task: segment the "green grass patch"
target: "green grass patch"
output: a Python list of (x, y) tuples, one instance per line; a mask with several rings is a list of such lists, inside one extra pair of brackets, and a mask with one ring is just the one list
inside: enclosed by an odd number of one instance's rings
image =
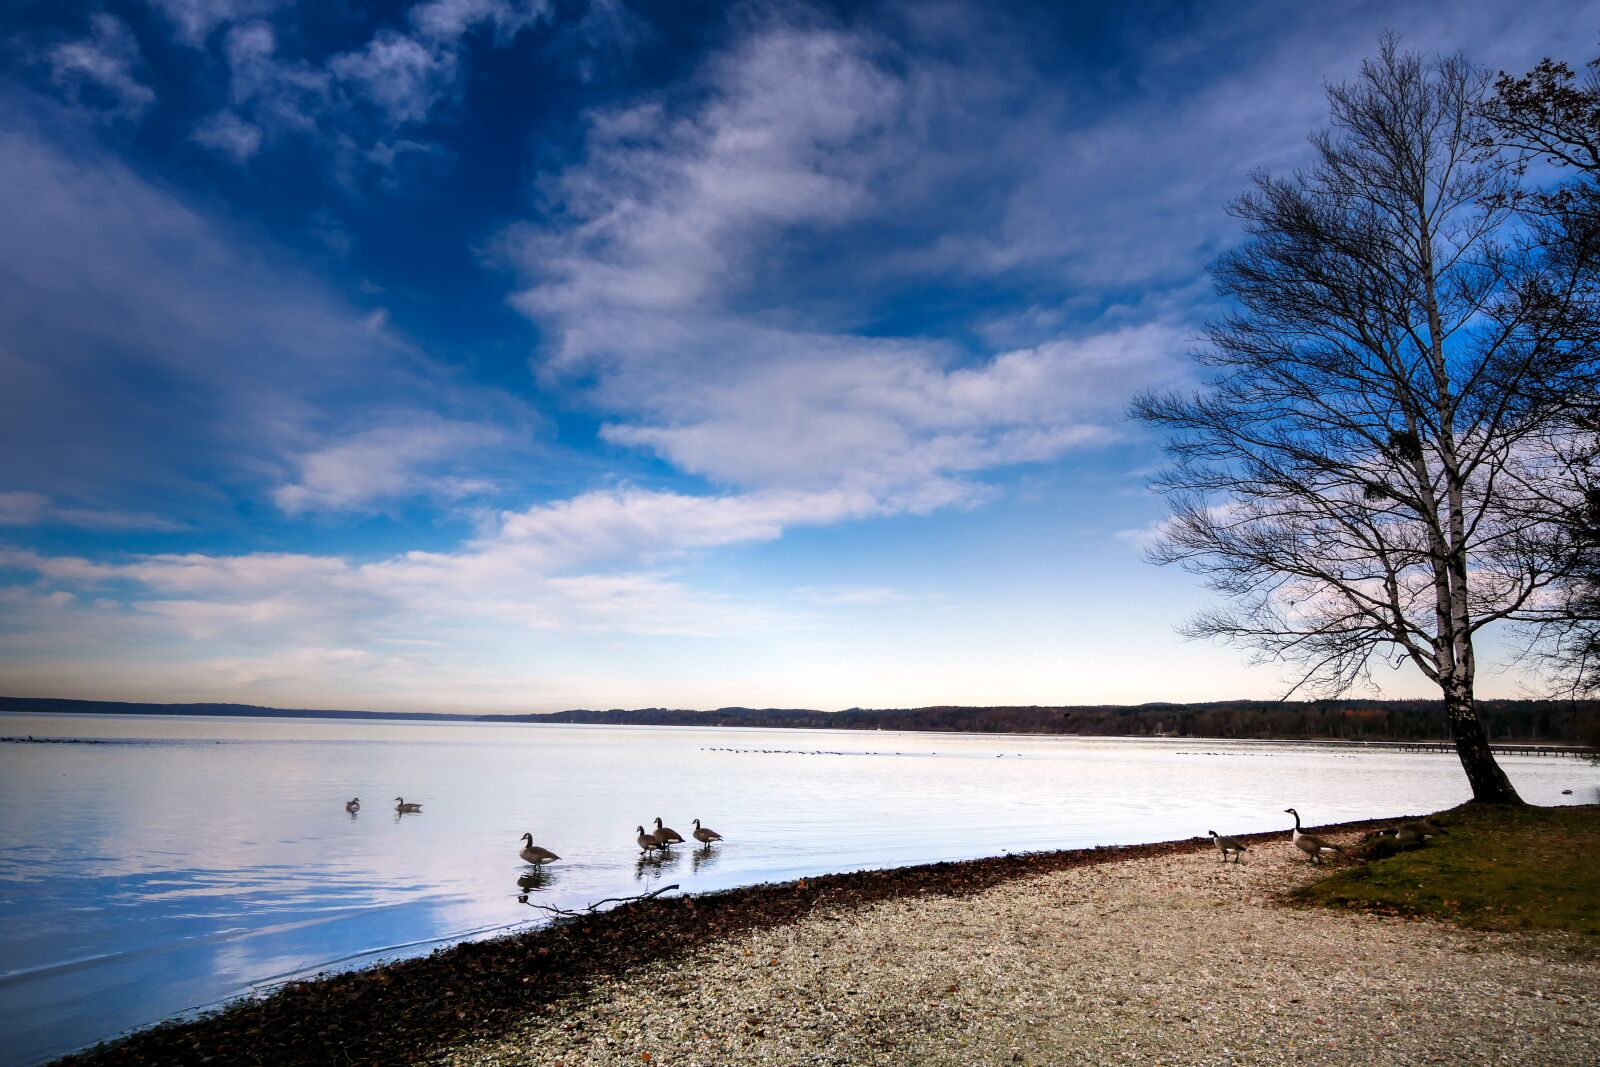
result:
[(1306, 903), (1445, 919), (1478, 929), (1568, 930), (1600, 937), (1600, 806), (1554, 807), (1498, 807), (1467, 804), (1434, 817), (1449, 831), (1418, 848), (1356, 863), (1291, 893), (1291, 898)]

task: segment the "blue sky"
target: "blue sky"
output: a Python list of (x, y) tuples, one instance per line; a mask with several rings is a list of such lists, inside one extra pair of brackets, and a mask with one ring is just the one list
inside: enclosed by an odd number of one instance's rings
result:
[[(1217, 309), (1204, 268), (1236, 235), (1224, 208), (1253, 168), (1292, 169), (1323, 115), (1322, 84), (1350, 77), (1386, 29), (1427, 53), (1461, 49), (1486, 66), (1520, 71), (1544, 55), (1587, 60), (1600, 3), (1105, 5), (940, 3), (631, 5), (617, 0), (424, 0), (414, 3), (164, 0), (66, 4), (21, 0), (0, 21), (0, 691), (16, 694), (460, 711), (743, 704), (821, 707), (1183, 700), (1279, 695), (1283, 673), (1229, 650), (1180, 643), (1172, 628), (1206, 600), (1195, 578), (1143, 562), (1140, 545), (1161, 513), (1144, 484), (1160, 453), (1122, 411), (1136, 389), (1190, 381), (1189, 340)], [(1428, 693), (1409, 667), (1377, 679), (1389, 696)], [(1516, 696), (1521, 677), (1489, 670), (1479, 692)]]

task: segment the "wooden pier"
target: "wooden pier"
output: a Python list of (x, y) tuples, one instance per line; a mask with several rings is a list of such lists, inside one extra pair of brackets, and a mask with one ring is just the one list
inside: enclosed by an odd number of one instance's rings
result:
[[(1490, 743), (1491, 751), (1497, 755), (1592, 758), (1600, 757), (1600, 751), (1581, 746), (1554, 744), (1520, 743)], [(1447, 740), (1433, 741), (1352, 741), (1335, 741), (1331, 743), (1352, 747), (1389, 749), (1403, 751), (1455, 753), (1455, 743)]]

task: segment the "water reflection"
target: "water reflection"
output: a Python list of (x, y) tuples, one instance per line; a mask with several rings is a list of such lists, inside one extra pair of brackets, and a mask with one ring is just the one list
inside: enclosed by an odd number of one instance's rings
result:
[(520, 903), (527, 903), (529, 894), (546, 890), (554, 884), (557, 880), (553, 873), (541, 867), (531, 867), (526, 869), (517, 877), (516, 882), (519, 890), (518, 899)]
[(648, 883), (659, 880), (677, 865), (680, 859), (680, 855), (669, 850), (649, 853), (639, 856), (634, 865), (634, 877), (636, 881)]
[[(1288, 832), (1288, 802), (1323, 822), (1434, 811), (1466, 799), (1466, 784), (1455, 756), (1206, 742), (750, 731), (738, 735), (768, 754), (703, 748), (728, 732), (615, 727), (143, 717), (0, 717), (0, 737), (47, 734), (118, 743), (0, 746), (0, 1067), (38, 1063), (84, 1042), (243, 992), (277, 976), (432, 950), (438, 942), (667, 889), (700, 892), (820, 873), (1040, 849), (1167, 839), (1218, 830)], [(705, 812), (737, 833), (736, 847), (697, 844), (639, 859), (625, 828), (644, 811)], [(1507, 757), (1503, 763), (1525, 798), (1536, 803), (1587, 802), (1596, 796), (1600, 769), (1574, 759)], [(513, 857), (520, 826), (560, 827), (558, 873), (522, 867)], [(411, 789), (430, 819), (406, 819), (388, 790)], [(368, 799), (364, 824), (328, 791), (328, 784)]]

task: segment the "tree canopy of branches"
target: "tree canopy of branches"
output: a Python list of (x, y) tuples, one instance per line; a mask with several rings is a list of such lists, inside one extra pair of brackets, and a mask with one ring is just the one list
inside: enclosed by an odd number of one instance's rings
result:
[[(1591, 61), (1581, 78), (1567, 64), (1546, 58), (1521, 78), (1502, 73), (1482, 111), (1489, 123), (1486, 145), (1509, 153), (1519, 175), (1532, 164), (1549, 164), (1564, 180), (1523, 193), (1518, 205), (1552, 259), (1568, 265), (1578, 282), (1581, 298), (1561, 305), (1562, 321), (1552, 321), (1547, 328), (1574, 346), (1600, 347), (1600, 170), (1600, 60)], [(1558, 585), (1547, 602), (1545, 616), (1532, 627), (1533, 647), (1571, 690), (1586, 694), (1600, 691), (1600, 398), (1593, 382), (1567, 395), (1536, 398), (1566, 410), (1572, 419), (1563, 453), (1565, 480), (1554, 487), (1567, 507), (1567, 518), (1557, 529), (1553, 552), (1566, 554), (1570, 577)]]
[(1515, 173), (1485, 157), (1481, 104), (1490, 78), (1458, 56), (1427, 62), (1387, 39), (1353, 82), (1329, 87), (1330, 125), (1312, 136), (1313, 162), (1287, 178), (1261, 173), (1231, 207), (1248, 236), (1212, 268), (1217, 289), (1236, 310), (1208, 326), (1196, 359), (1210, 372), (1200, 392), (1143, 394), (1133, 404), (1132, 415), (1164, 431), (1170, 466), (1155, 480), (1171, 511), (1151, 558), (1202, 573), (1225, 602), (1190, 621), (1186, 634), (1252, 647), (1261, 659), (1292, 665), (1301, 686), (1330, 695), (1370, 681), (1374, 661), (1410, 662), (1440, 689), (1452, 737), (1476, 801), (1518, 802), (1517, 793), (1493, 758), (1475, 703), (1475, 636), (1493, 622), (1530, 618), (1566, 563), (1548, 550), (1557, 513), (1546, 492), (1558, 420), (1530, 394), (1563, 394), (1591, 370), (1582, 354), (1549, 329), (1572, 295), (1573, 279), (1516, 225)]

